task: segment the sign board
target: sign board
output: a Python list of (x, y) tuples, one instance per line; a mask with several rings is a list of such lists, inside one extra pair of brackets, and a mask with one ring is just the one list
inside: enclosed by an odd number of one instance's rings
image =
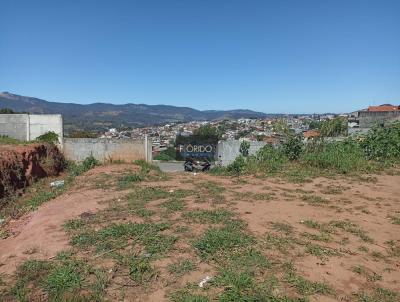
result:
[(182, 159), (191, 158), (209, 158), (207, 159), (212, 160), (214, 159), (215, 149), (216, 149), (215, 145), (211, 144), (180, 144), (182, 145), (178, 145), (178, 149), (177, 151), (179, 155)]

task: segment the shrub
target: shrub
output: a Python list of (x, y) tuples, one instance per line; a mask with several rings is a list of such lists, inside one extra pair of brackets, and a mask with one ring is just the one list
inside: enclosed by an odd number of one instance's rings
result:
[(95, 167), (96, 166), (100, 165), (100, 162), (91, 155), (89, 157), (85, 158), (85, 159), (82, 163), (82, 165), (85, 171), (87, 171)]
[(283, 151), (283, 152), (289, 160), (297, 160), (300, 156), (302, 152), (303, 148), (303, 143), (301, 137), (296, 135), (297, 136), (289, 136), (286, 142), (282, 145)]
[(227, 167), (227, 171), (236, 175), (236, 176), (240, 176), (240, 174), (242, 174), (245, 168), (246, 164), (245, 158), (241, 155), (240, 155)]
[(374, 159), (378, 160), (387, 159), (400, 159), (400, 122), (397, 122), (387, 127), (381, 127), (377, 126), (372, 128), (362, 140), (360, 144), (364, 150), (365, 154), (368, 159)]
[(271, 173), (276, 172), (282, 169), (282, 168), (287, 161), (287, 159), (284, 153), (281, 148), (274, 148), (274, 147), (270, 145), (266, 145), (257, 152), (256, 157), (256, 158), (260, 165), (258, 166), (264, 170)]
[(333, 137), (337, 136), (346, 135), (347, 133), (347, 118), (339, 117), (333, 119), (322, 122), (320, 126), (320, 131), (322, 136), (329, 137)]
[(246, 141), (242, 141), (240, 145), (240, 149), (239, 150), (241, 155), (245, 157), (247, 157), (249, 155), (250, 143)]
[(156, 160), (167, 161), (175, 160), (176, 158), (176, 152), (175, 148), (171, 147), (170, 147), (167, 149), (162, 151), (157, 155), (156, 155), (154, 159)]
[(78, 164), (72, 161), (67, 162), (67, 169), (71, 176), (76, 177), (74, 176), (78, 176), (100, 164), (101, 163), (97, 160), (91, 155), (85, 159), (81, 164)]
[(42, 142), (51, 143), (53, 144), (58, 142), (59, 136), (54, 132), (52, 130), (41, 135), (36, 138), (36, 141)]

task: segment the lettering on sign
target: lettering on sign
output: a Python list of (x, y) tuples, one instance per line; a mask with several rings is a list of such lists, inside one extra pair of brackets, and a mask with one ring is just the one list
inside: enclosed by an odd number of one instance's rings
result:
[(192, 157), (193, 158), (202, 158), (206, 157), (209, 158), (213, 158), (214, 156), (214, 151), (215, 147), (213, 145), (209, 144), (188, 144), (184, 145), (179, 145), (179, 154), (180, 154), (182, 158)]

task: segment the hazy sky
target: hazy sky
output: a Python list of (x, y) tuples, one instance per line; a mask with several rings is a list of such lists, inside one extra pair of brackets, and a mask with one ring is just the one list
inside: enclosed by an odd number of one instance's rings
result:
[(0, 90), (41, 98), (52, 101), (87, 103), (93, 102), (167, 104), (205, 109), (223, 109), (244, 108), (267, 112), (345, 112), (380, 103), (400, 103), (400, 1), (302, 0), (285, 1), (281, 0), (204, 0), (80, 1), (0, 0)]

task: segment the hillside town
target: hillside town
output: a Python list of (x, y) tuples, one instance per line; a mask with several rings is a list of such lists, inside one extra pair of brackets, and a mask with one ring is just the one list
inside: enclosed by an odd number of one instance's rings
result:
[(194, 121), (183, 123), (173, 123), (149, 127), (137, 128), (130, 130), (120, 130), (113, 128), (101, 135), (102, 138), (141, 139), (148, 137), (152, 142), (154, 152), (157, 153), (169, 147), (174, 145), (177, 136), (191, 136), (199, 128), (206, 125), (219, 130), (221, 140), (228, 140), (263, 141), (272, 144), (277, 144), (283, 139), (282, 127), (295, 134), (301, 135), (306, 140), (311, 138), (320, 136), (320, 132), (317, 125), (322, 122), (329, 121), (336, 119), (341, 119), (346, 126), (346, 131), (337, 134), (341, 136), (354, 135), (358, 133), (366, 133), (370, 128), (376, 124), (382, 125), (388, 123), (400, 120), (400, 105), (383, 104), (379, 106), (371, 106), (367, 108), (347, 114), (317, 114), (295, 115), (283, 115), (279, 118), (253, 119), (222, 120), (210, 121)]

